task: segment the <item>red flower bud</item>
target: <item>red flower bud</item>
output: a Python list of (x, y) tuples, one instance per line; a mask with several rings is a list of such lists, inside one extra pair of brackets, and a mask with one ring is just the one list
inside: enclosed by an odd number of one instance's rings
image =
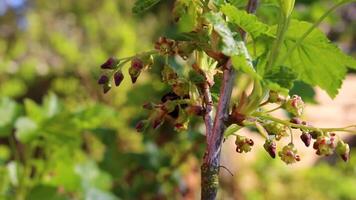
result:
[(109, 84), (104, 84), (103, 87), (103, 91), (105, 95), (111, 88), (111, 85)]
[(346, 162), (349, 160), (350, 156), (350, 149), (349, 145), (340, 140), (337, 145), (336, 150), (337, 154)]
[(141, 59), (137, 58), (134, 58), (131, 62), (131, 67), (137, 70), (142, 70), (144, 66), (144, 65)]
[(114, 75), (114, 81), (116, 86), (119, 86), (123, 80), (124, 78), (124, 76), (122, 72), (121, 71), (117, 71)]
[(145, 122), (143, 121), (139, 121), (136, 125), (135, 127), (137, 132), (142, 132), (144, 130), (145, 126)]
[(109, 80), (108, 76), (104, 75), (102, 75), (98, 80), (98, 84), (103, 85), (108, 83), (109, 81)]
[(264, 148), (269, 154), (272, 158), (275, 158), (276, 156), (276, 144), (274, 140), (271, 140), (269, 139), (265, 141)]
[(115, 67), (119, 62), (116, 58), (112, 57), (110, 58), (106, 61), (106, 62), (101, 65), (101, 68), (104, 69), (114, 69)]
[(312, 137), (310, 133), (306, 132), (303, 132), (301, 136), (300, 137), (304, 144), (308, 147), (310, 146), (311, 140)]

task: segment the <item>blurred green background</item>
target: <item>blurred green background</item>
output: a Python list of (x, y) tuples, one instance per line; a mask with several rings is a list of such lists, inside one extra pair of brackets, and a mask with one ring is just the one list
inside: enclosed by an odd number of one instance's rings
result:
[[(138, 83), (132, 86), (129, 79), (125, 79), (121, 87), (113, 89), (109, 94), (103, 95), (101, 89), (96, 83), (100, 73), (99, 66), (110, 56), (126, 57), (138, 52), (152, 49), (154, 41), (161, 35), (171, 35), (176, 28), (170, 18), (173, 1), (164, 1), (142, 16), (132, 16), (131, 11), (134, 1), (114, 0), (61, 0), (57, 1), (39, 0), (0, 0), (0, 199), (57, 200), (81, 199), (90, 200), (133, 199), (198, 199), (200, 190), (200, 161), (204, 152), (204, 139), (201, 121), (195, 120), (186, 133), (177, 133), (166, 123), (157, 131), (152, 131), (142, 134), (135, 132), (135, 124), (147, 115), (143, 111), (141, 105), (148, 101), (157, 101), (168, 89), (160, 82), (160, 71), (162, 66), (158, 65), (139, 79)], [(350, 163), (345, 164), (329, 160), (317, 160), (314, 165), (306, 168), (293, 168), (286, 166), (279, 160), (273, 161), (263, 152), (256, 152), (257, 161), (251, 164), (239, 163), (244, 167), (228, 180), (222, 179), (220, 199), (309, 199), (313, 200), (332, 199), (350, 200), (356, 198), (356, 158), (352, 156)], [(352, 4), (343, 8), (328, 18), (321, 28), (347, 53), (356, 56), (356, 5)], [(314, 21), (331, 5), (332, 0), (300, 0), (295, 15), (299, 19)], [(265, 0), (257, 13), (265, 20), (272, 24), (276, 17), (276, 9), (269, 4), (274, 0)], [(297, 92), (306, 91), (301, 82), (293, 91)], [(310, 87), (305, 97), (313, 101), (313, 91)]]

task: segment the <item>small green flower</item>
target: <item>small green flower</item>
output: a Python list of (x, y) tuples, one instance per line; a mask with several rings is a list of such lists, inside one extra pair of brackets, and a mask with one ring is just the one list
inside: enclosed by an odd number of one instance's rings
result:
[(251, 151), (251, 149), (254, 144), (253, 140), (248, 138), (247, 137), (238, 135), (236, 138), (235, 145), (236, 143), (236, 151), (239, 153), (247, 152), (246, 153)]
[(289, 144), (283, 147), (282, 151), (279, 152), (279, 156), (281, 157), (282, 161), (283, 161), (287, 164), (292, 164), (298, 161), (300, 161), (300, 157), (297, 153), (297, 150), (292, 143)]
[(292, 98), (291, 98), (285, 102), (283, 106), (286, 111), (297, 117), (300, 117), (303, 113), (305, 105), (301, 97), (296, 95), (293, 95)]

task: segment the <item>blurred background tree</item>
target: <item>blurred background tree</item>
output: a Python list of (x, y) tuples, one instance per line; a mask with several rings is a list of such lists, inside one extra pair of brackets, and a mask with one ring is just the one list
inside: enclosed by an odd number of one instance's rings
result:
[[(200, 123), (193, 123), (186, 133), (178, 134), (168, 126), (163, 125), (158, 132), (136, 133), (135, 128), (136, 122), (145, 115), (140, 106), (148, 101), (158, 101), (157, 97), (168, 91), (159, 79), (162, 66), (156, 65), (150, 74), (145, 74), (133, 87), (126, 78), (122, 87), (116, 89), (108, 95), (103, 95), (96, 81), (99, 75), (98, 66), (108, 57), (113, 55), (124, 57), (138, 52), (152, 49), (153, 43), (160, 35), (170, 35), (176, 27), (172, 24), (171, 11), (174, 1), (165, 1), (143, 16), (135, 16), (130, 12), (134, 1), (107, 0), (101, 1), (90, 0), (62, 1), (28, 0), (0, 0), (0, 181), (0, 199), (27, 199), (31, 200), (66, 199), (193, 199), (199, 198), (199, 161), (203, 154), (204, 136), (200, 134), (202, 127)], [(242, 187), (246, 178), (240, 176), (232, 177), (233, 181), (223, 181), (221, 198), (228, 199), (356, 199), (356, 160), (352, 159), (348, 165), (337, 163), (337, 167), (330, 166), (326, 161), (317, 162), (312, 169), (290, 169), (278, 161), (272, 161), (264, 155), (257, 154), (260, 158), (251, 166), (242, 167), (240, 174), (246, 173), (253, 181), (253, 187)], [(356, 4), (350, 4), (329, 17), (321, 28), (348, 53), (356, 55), (355, 16)], [(315, 21), (333, 1), (315, 0), (299, 2), (295, 16), (301, 19)], [(267, 0), (262, 2), (257, 14), (272, 22), (275, 17), (274, 0)], [(315, 94), (312, 88), (306, 88), (302, 83), (298, 83), (293, 91), (300, 94), (312, 102)], [(245, 1), (234, 1), (238, 6), (243, 6)]]

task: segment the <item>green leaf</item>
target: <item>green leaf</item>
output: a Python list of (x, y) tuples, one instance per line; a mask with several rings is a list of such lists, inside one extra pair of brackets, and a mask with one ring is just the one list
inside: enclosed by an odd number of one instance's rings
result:
[(11, 133), (13, 124), (20, 113), (20, 108), (18, 104), (16, 104), (16, 102), (12, 100), (7, 98), (3, 98), (0, 102), (0, 136), (7, 136)]
[(279, 53), (279, 58), (287, 57), (286, 62), (280, 64), (288, 67), (297, 72), (301, 80), (313, 86), (319, 86), (323, 89), (333, 98), (338, 94), (338, 90), (341, 86), (347, 70), (347, 66), (350, 67), (355, 68), (355, 60), (345, 54), (335, 45), (331, 43), (325, 35), (319, 30), (315, 30), (306, 38), (304, 40), (291, 55), (286, 55), (286, 52), (295, 45), (297, 40), (313, 25), (309, 23), (293, 20), (286, 34), (285, 40)]
[(41, 107), (32, 100), (30, 99), (25, 99), (24, 102), (25, 110), (28, 117), (32, 120), (33, 120), (38, 123), (42, 122), (44, 119), (44, 112)]
[(238, 54), (238, 49), (232, 32), (227, 25), (221, 15), (222, 14), (216, 13), (210, 13), (212, 12), (205, 14), (206, 19), (213, 25), (215, 31), (219, 34), (222, 39), (222, 48), (221, 46), (222, 53), (229, 56)]
[(284, 66), (276, 66), (266, 72), (264, 76), (264, 80), (267, 82), (270, 82), (278, 84), (280, 87), (284, 88), (289, 89), (293, 87), (293, 83), (297, 78), (298, 77), (296, 73), (291, 69)]
[(316, 94), (313, 88), (309, 85), (301, 81), (296, 81), (293, 86), (293, 87), (289, 92), (290, 96), (297, 94), (298, 96), (302, 97), (303, 101), (308, 103), (312, 103), (314, 104), (318, 102), (315, 99)]
[(49, 95), (44, 98), (44, 102), (43, 105), (45, 112), (47, 118), (50, 118), (54, 116), (59, 113), (60, 109), (59, 106), (59, 102), (57, 96), (53, 93), (49, 93)]
[(250, 34), (255, 38), (261, 35), (262, 34), (274, 37), (274, 35), (271, 30), (270, 26), (267, 25), (260, 21), (259, 20), (255, 15), (249, 14), (245, 11), (244, 10), (240, 10), (234, 6), (229, 4), (225, 4), (227, 5), (222, 6), (221, 11), (228, 17), (230, 21), (238, 26)]
[(162, 0), (136, 0), (136, 1), (132, 10), (132, 12), (136, 14), (140, 14), (147, 11), (148, 10), (155, 5), (161, 1)]
[(30, 119), (26, 117), (20, 117), (16, 122), (15, 126), (16, 130), (15, 134), (17, 139), (21, 142), (23, 143), (27, 143), (31, 141), (36, 138), (39, 134), (38, 127), (36, 123)]
[(233, 124), (231, 125), (226, 129), (224, 133), (224, 137), (226, 138), (233, 134), (242, 128), (242, 127), (236, 124)]
[(187, 8), (187, 12), (183, 12), (178, 22), (178, 27), (180, 32), (190, 32), (194, 30), (197, 24), (197, 8), (196, 4), (193, 3), (195, 2), (190, 2), (189, 6)]
[(245, 73), (256, 79), (260, 80), (261, 78), (262, 77), (258, 74), (257, 73), (254, 68), (250, 66), (246, 58), (242, 55), (231, 56), (232, 60), (233, 67), (237, 70), (240, 70)]

